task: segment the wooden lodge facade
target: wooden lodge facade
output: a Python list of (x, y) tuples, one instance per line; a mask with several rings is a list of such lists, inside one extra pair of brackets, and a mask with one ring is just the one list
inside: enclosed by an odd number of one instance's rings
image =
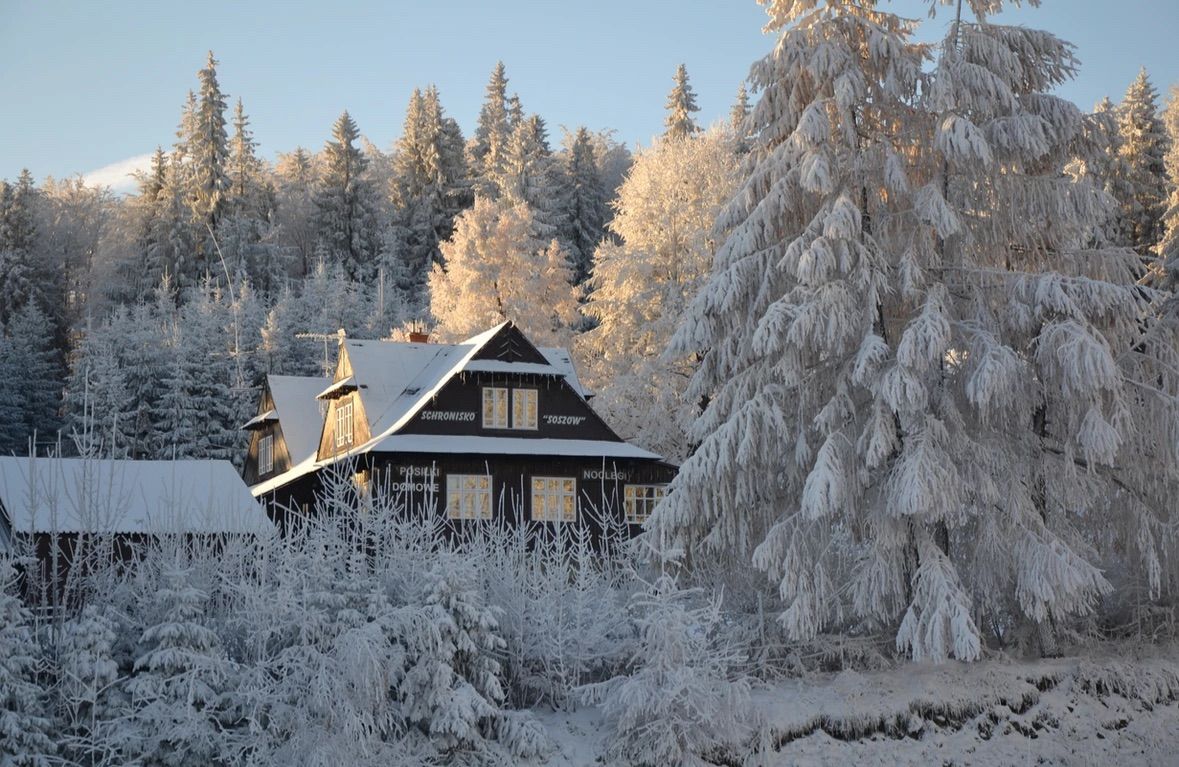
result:
[(439, 514), (451, 521), (496, 520), (545, 524), (584, 523), (599, 532), (605, 524), (632, 534), (638, 531), (677, 470), (661, 457), (622, 440), (591, 407), (567, 350), (535, 347), (510, 321), (457, 344), (355, 340), (341, 336), (335, 372), (331, 379), (269, 376), (256, 417), (245, 425), (252, 433), (243, 475), (255, 496), (265, 501), (272, 518), (281, 523), (289, 512), (311, 513), (328, 471), (345, 467), (362, 487), (396, 494), (403, 508)]

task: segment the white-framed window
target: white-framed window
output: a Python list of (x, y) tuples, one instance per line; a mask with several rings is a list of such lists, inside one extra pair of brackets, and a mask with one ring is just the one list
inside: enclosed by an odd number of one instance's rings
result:
[(336, 412), (335, 435), (335, 445), (339, 447), (353, 444), (353, 404), (350, 400), (337, 405)]
[(265, 434), (259, 438), (258, 447), (258, 475), (264, 475), (273, 472), (273, 436), (269, 434)]
[(452, 474), (447, 476), (447, 514), (450, 519), (492, 519), (492, 484), (490, 475), (462, 475)]
[(532, 477), (532, 521), (572, 522), (576, 520), (576, 479), (567, 477)]
[(624, 506), (626, 521), (632, 524), (641, 524), (647, 521), (659, 500), (666, 496), (666, 485), (644, 485), (626, 484), (624, 488)]
[(512, 429), (523, 429), (536, 430), (538, 421), (538, 389), (517, 388), (512, 390), (512, 404), (513, 408)]
[(482, 391), (483, 403), (483, 428), (509, 429), (509, 389), (501, 387), (484, 387)]

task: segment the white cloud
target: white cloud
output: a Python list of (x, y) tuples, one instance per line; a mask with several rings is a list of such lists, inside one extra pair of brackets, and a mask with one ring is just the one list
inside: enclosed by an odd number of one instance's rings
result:
[(133, 174), (138, 171), (146, 171), (150, 168), (152, 153), (136, 156), (110, 164), (83, 174), (83, 179), (88, 186), (108, 186), (115, 194), (126, 194), (136, 191), (137, 185)]

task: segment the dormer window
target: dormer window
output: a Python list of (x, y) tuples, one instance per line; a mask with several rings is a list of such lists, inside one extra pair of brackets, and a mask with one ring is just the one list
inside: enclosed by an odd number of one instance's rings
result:
[(335, 443), (336, 447), (349, 446), (353, 443), (353, 404), (350, 399), (349, 401), (338, 404), (336, 410), (335, 435)]
[(259, 437), (258, 448), (258, 472), (259, 476), (270, 474), (273, 470), (273, 436), (269, 434)]

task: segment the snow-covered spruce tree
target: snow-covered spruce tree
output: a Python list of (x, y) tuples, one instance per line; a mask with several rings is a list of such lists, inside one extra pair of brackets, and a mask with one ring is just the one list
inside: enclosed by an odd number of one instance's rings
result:
[(1151, 323), (1157, 296), (1137, 286), (1137, 258), (1127, 250), (1083, 250), (1077, 245), (1104, 213), (1101, 194), (1062, 175), (1066, 161), (1081, 152), (1082, 117), (1074, 105), (1045, 93), (1074, 72), (1072, 48), (1048, 33), (993, 24), (986, 16), (1000, 4), (967, 0), (968, 19), (953, 19), (932, 73), (921, 73), (931, 51), (911, 41), (915, 24), (862, 3), (773, 0), (768, 27), (781, 33), (773, 53), (753, 66), (750, 83), (762, 94), (749, 119), (754, 143), (746, 164), (749, 178), (717, 222), (730, 233), (717, 254), (715, 269), (672, 341), (672, 352), (704, 354), (688, 396), (710, 400), (694, 431), (701, 445), (685, 463), (649, 526), (653, 540), (701, 555), (744, 554), (779, 587), (784, 628), (797, 641), (854, 623), (896, 627), (898, 648), (918, 657), (978, 658), (984, 625), (1006, 642), (1013, 621), (1048, 627), (1053, 620), (1088, 612), (1110, 589), (1090, 544), (1114, 534), (1127, 567), (1158, 583), (1157, 537), (1168, 527), (1178, 465), (1173, 330)]
[(399, 691), (404, 701), (407, 720), (421, 727), (443, 751), (472, 747), (486, 735), (491, 735), (505, 697), (501, 682), (500, 665), (496, 657), (504, 647), (495, 610), (483, 604), (481, 593), (472, 585), (470, 575), (454, 560), (443, 560), (428, 579), (422, 603), (430, 622), (438, 633), (438, 642), (427, 645), (419, 655), (411, 658)]
[(355, 144), (360, 135), (355, 122), (345, 110), (333, 125), (332, 138), (325, 146), (322, 180), (315, 198), (317, 231), (317, 245), (331, 262), (341, 264), (353, 279), (364, 280), (371, 278), (380, 248), (379, 232), (375, 215), (376, 201), (375, 191), (364, 174), (367, 164), (364, 154)]
[(415, 88), (407, 108), (402, 135), (396, 145), (392, 194), (395, 210), (396, 253), (386, 254), (384, 266), (389, 274), (397, 271), (390, 262), (390, 254), (399, 261), (408, 283), (400, 286), (415, 305), (422, 302), (430, 268), (441, 259), (439, 244), (449, 238), (453, 230), (454, 219), (469, 203), (465, 160), (461, 133), (452, 119), (445, 116), (435, 87), (431, 86), (424, 93)]
[(1170, 194), (1164, 206), (1163, 229), (1163, 237), (1157, 249), (1164, 262), (1173, 262), (1172, 270), (1179, 267), (1179, 225), (1179, 83), (1171, 87), (1162, 118), (1168, 141), (1168, 150), (1164, 159), (1170, 190)]
[(749, 115), (750, 111), (750, 107), (748, 93), (745, 83), (740, 83), (735, 100), (730, 111), (729, 121), (731, 129), (738, 135), (741, 135), (745, 121)]
[(605, 232), (605, 224), (608, 213), (606, 191), (598, 166), (594, 145), (588, 130), (582, 125), (575, 133), (570, 148), (566, 153), (564, 170), (567, 181), (567, 193), (564, 206), (564, 217), (565, 231), (563, 238), (569, 249), (573, 284), (580, 285), (588, 278), (592, 267), (593, 254)]
[(723, 640), (720, 597), (705, 602), (699, 590), (681, 589), (672, 576), (665, 574), (632, 599), (629, 612), (641, 635), (631, 660), (633, 667), (631, 674), (581, 688), (586, 700), (599, 705), (614, 728), (614, 739), (610, 747), (612, 756), (637, 765), (702, 765), (714, 764), (702, 756), (707, 752), (743, 744), (753, 731), (749, 682), (733, 678), (733, 667), (744, 658)]
[[(28, 440), (37, 432), (39, 442), (52, 442), (60, 425), (59, 412), (64, 381), (64, 376), (59, 353), (55, 345), (51, 321), (36, 301), (27, 303), (13, 315), (7, 327), (7, 337), (0, 346), (0, 369), (7, 369), (13, 377), (7, 379), (13, 395), (8, 397), (11, 419), (4, 430), (12, 439), (6, 444), (0, 445), (0, 454), (25, 454), (28, 450)], [(21, 381), (21, 386), (12, 386), (14, 381)]]
[(507, 93), (508, 80), (504, 64), (500, 60), (493, 70), (486, 88), (486, 95), (478, 117), (475, 132), (466, 146), (467, 162), (476, 194), (484, 196), (496, 196), (497, 190), (491, 178), (499, 169), (508, 140), (518, 121), (514, 112), (519, 110), (519, 100), (513, 96), (510, 100)]
[(226, 211), (230, 184), (227, 168), (229, 151), (225, 112), (227, 105), (217, 79), (216, 68), (218, 64), (210, 50), (205, 67), (198, 71), (199, 88), (198, 103), (187, 145), (191, 186), (188, 201), (193, 222), (197, 230), (196, 257), (192, 270), (186, 276), (195, 282), (205, 271), (215, 269), (217, 264), (213, 235)]
[(622, 242), (603, 242), (596, 253), (586, 312), (598, 325), (578, 339), (579, 350), (586, 361), (587, 380), (598, 394), (594, 404), (623, 435), (675, 460), (688, 453), (687, 433), (699, 403), (684, 396), (694, 365), (693, 356), (664, 357), (664, 351), (690, 300), (708, 276), (719, 241), (713, 226), (716, 216), (738, 187), (738, 170), (729, 133), (719, 129), (678, 139), (659, 139), (651, 149), (641, 151), (619, 192), (610, 229)]
[[(1129, 196), (1126, 191), (1129, 177), (1126, 164), (1120, 152), (1121, 143), (1117, 109), (1106, 96), (1097, 104), (1085, 123), (1092, 146), (1102, 148), (1083, 158), (1077, 157), (1065, 170), (1077, 180), (1084, 179), (1109, 195), (1113, 201)], [(1120, 206), (1112, 204), (1106, 217), (1100, 221), (1091, 222), (1093, 230), (1089, 242), (1111, 245), (1124, 245), (1122, 214)]]
[(1120, 144), (1118, 150), (1127, 175), (1122, 195), (1118, 199), (1121, 210), (1123, 244), (1133, 247), (1141, 256), (1147, 256), (1160, 240), (1163, 232), (1162, 220), (1168, 195), (1167, 177), (1164, 159), (1167, 149), (1167, 135), (1158, 111), (1157, 92), (1144, 67), (1128, 88), (1118, 110)]
[(131, 730), (129, 757), (141, 759), (143, 764), (176, 767), (209, 764), (220, 751), (219, 708), (229, 668), (216, 634), (203, 623), (204, 604), (208, 596), (189, 582), (190, 573), (178, 566), (164, 573), (154, 600), (157, 617), (145, 630), (140, 640), (140, 653), (135, 662), (135, 675), (126, 685), (131, 697), (127, 723)]
[(51, 724), (45, 706), (44, 694), (38, 676), (40, 651), (32, 632), (32, 616), (16, 594), (17, 574), (10, 557), (0, 557), (0, 766), (27, 767), (50, 764), (55, 748), (50, 736)]
[(293, 152), (279, 155), (275, 169), (276, 199), (276, 212), (274, 216), (283, 244), (294, 251), (293, 271), (301, 277), (310, 273), (316, 244), (315, 211), (315, 190), (317, 179), (315, 163), (311, 155), (301, 147), (297, 147)]
[(226, 260), (225, 270), (236, 280), (248, 279), (268, 296), (288, 273), (285, 252), (273, 238), (272, 221), (276, 206), (275, 190), (267, 176), (267, 166), (256, 154), (256, 145), (241, 99), (237, 99), (233, 117), (233, 135), (230, 140), (227, 167), (228, 184), (224, 216), (218, 225), (217, 236), (221, 254)]
[(0, 179), (0, 322), (10, 322), (17, 311), (30, 302), (40, 303), (43, 312), (54, 306), (52, 286), (57, 275), (47, 271), (39, 261), (37, 251), (38, 235), (34, 210), (38, 193), (29, 170), (24, 169), (14, 185)]
[(114, 339), (108, 337), (109, 325), (87, 330), (71, 357), (71, 370), (64, 397), (67, 432), (79, 435), (91, 433), (101, 446), (99, 453), (105, 456), (123, 458), (129, 456), (134, 428), (134, 406), (120, 362)]
[(504, 149), (502, 160), (496, 169), (489, 171), (488, 178), (498, 190), (497, 200), (509, 205), (525, 204), (532, 216), (532, 231), (535, 238), (545, 242), (560, 238), (568, 228), (564, 210), (566, 193), (562, 169), (553, 156), (547, 140), (547, 130), (543, 121), (537, 114), (517, 121)]
[(679, 139), (687, 137), (700, 130), (691, 114), (699, 111), (694, 91), (691, 87), (685, 64), (680, 64), (677, 68), (674, 78), (674, 86), (667, 99), (665, 106), (667, 113), (665, 120), (665, 129), (664, 138)]
[(462, 339), (505, 320), (512, 320), (530, 337), (542, 345), (560, 345), (566, 342), (577, 319), (577, 302), (570, 284), (567, 257), (555, 240), (547, 244), (534, 236), (535, 222), (527, 205), (476, 198), (475, 206), (458, 217), (452, 239), (441, 246), (446, 268), (435, 265), (430, 276), (430, 311), (438, 322), (439, 336), (450, 339)]
[(81, 614), (65, 623), (55, 671), (57, 676), (57, 694), (61, 703), (59, 715), (58, 738), (66, 757), (75, 765), (113, 765), (122, 761), (118, 746), (122, 736), (116, 720), (121, 690), (117, 689), (118, 665), (114, 658), (117, 626), (105, 612), (92, 605), (86, 607)]

